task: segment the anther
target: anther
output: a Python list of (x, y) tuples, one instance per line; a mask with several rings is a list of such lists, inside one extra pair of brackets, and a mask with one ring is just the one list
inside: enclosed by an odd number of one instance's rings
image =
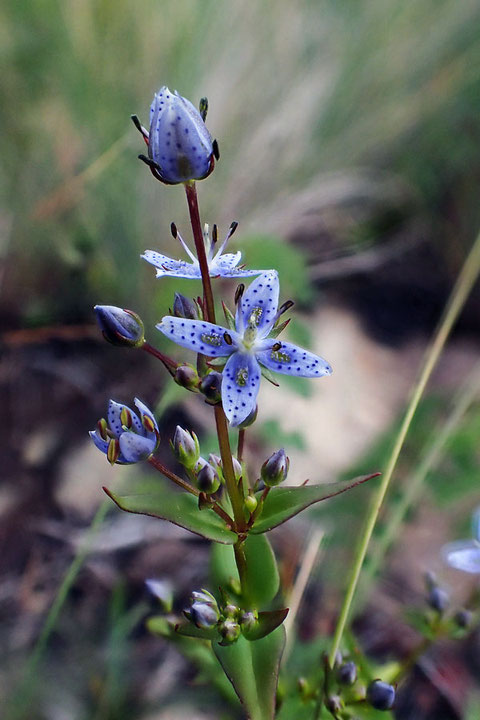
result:
[(272, 346), (272, 350), (276, 352), (280, 350), (282, 346), (281, 342), (277, 342)]
[(292, 307), (294, 306), (294, 301), (290, 300), (288, 300), (282, 304), (278, 310), (277, 315), (279, 316), (283, 314)]
[(218, 237), (218, 231), (217, 226), (218, 225), (214, 224), (212, 230), (212, 245), (214, 245), (217, 243)]
[(236, 230), (238, 226), (238, 222), (234, 221), (233, 221), (230, 226), (229, 233), (229, 237), (231, 237), (234, 233)]
[(213, 154), (216, 160), (219, 160), (220, 156), (219, 150), (218, 143), (216, 139), (214, 139), (212, 145), (213, 150)]
[(223, 336), (224, 339), (228, 346), (233, 344), (233, 341), (230, 335), (226, 332), (225, 332)]
[(178, 234), (177, 228), (175, 223), (173, 221), (170, 226), (170, 230), (173, 237), (174, 238), (176, 239)]
[(207, 116), (208, 108), (208, 98), (204, 97), (200, 99), (199, 106), (199, 111), (203, 121), (205, 122)]
[(236, 306), (244, 294), (245, 289), (245, 285), (241, 282), (237, 287), (235, 293), (234, 300)]

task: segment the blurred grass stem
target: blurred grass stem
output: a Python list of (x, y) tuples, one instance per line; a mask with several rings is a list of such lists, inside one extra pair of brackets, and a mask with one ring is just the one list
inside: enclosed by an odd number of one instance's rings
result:
[(350, 611), (368, 547), (386, 492), (388, 488), (402, 448), (413, 418), (428, 381), (437, 363), (449, 335), (480, 273), (480, 233), (479, 233), (464, 263), (448, 301), (445, 310), (430, 346), (427, 350), (421, 372), (414, 388), (400, 429), (392, 450), (386, 470), (381, 480), (378, 491), (374, 497), (358, 546), (346, 592), (338, 620), (329, 657), (330, 666), (333, 667)]
[(369, 556), (369, 562), (362, 575), (356, 600), (356, 606), (362, 603), (369, 584), (375, 575), (383, 558), (398, 535), (408, 511), (418, 499), (427, 476), (439, 463), (443, 457), (443, 452), (447, 443), (464, 418), (466, 413), (477, 398), (480, 391), (480, 362), (478, 362), (454, 399), (452, 410), (443, 425), (433, 434), (433, 438), (416, 470), (410, 477), (400, 499), (395, 506), (383, 533), (376, 539), (373, 552)]
[(89, 553), (93, 540), (103, 521), (111, 505), (109, 500), (105, 500), (99, 507), (88, 530), (84, 543), (78, 550), (67, 571), (49, 611), (35, 647), (26, 664), (25, 671), (11, 703), (4, 716), (4, 720), (19, 720), (27, 715), (27, 711), (40, 678), (38, 667), (45, 653), (49, 639), (71, 589)]

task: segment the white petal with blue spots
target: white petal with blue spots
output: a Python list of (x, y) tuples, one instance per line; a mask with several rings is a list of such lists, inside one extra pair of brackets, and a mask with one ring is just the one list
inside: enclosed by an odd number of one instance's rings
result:
[(256, 352), (256, 357), (259, 362), (270, 370), (280, 373), (300, 377), (307, 377), (311, 378), (329, 375), (333, 372), (329, 363), (322, 358), (310, 352), (291, 343), (271, 339), (263, 342), (263, 346), (268, 345), (267, 348)]
[(223, 375), (221, 392), (223, 409), (231, 425), (236, 426), (240, 424), (255, 410), (257, 397), (260, 385), (260, 368), (254, 356), (247, 353), (236, 352), (228, 360), (223, 371)]
[(119, 439), (120, 452), (127, 463), (135, 463), (148, 458), (155, 449), (156, 441), (151, 437), (145, 437), (132, 432), (123, 432)]
[(259, 337), (266, 337), (268, 334), (275, 319), (278, 306), (279, 294), (279, 281), (277, 272), (274, 270), (265, 271), (251, 283), (241, 299), (237, 309), (237, 331), (242, 334), (249, 324), (257, 329)]
[[(167, 316), (155, 327), (169, 338), (178, 344), (186, 348), (210, 357), (218, 357), (230, 355), (237, 350), (239, 338), (237, 334), (218, 325), (200, 320), (194, 320)], [(229, 345), (228, 338), (232, 341)]]
[(180, 260), (175, 260), (156, 251), (146, 250), (141, 257), (157, 268), (156, 277), (159, 278), (165, 276), (169, 276), (190, 279), (201, 279), (201, 274), (198, 263), (190, 263)]

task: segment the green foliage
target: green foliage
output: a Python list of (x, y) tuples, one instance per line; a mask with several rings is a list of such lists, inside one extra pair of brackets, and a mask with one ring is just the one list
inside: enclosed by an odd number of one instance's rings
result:
[(274, 717), (276, 689), (277, 685), (279, 666), (285, 642), (285, 630), (283, 625), (264, 638), (251, 643), (241, 636), (233, 645), (222, 646), (216, 641), (212, 643), (213, 649), (223, 669), (248, 713), (250, 720), (268, 720)]
[[(290, 487), (283, 486), (272, 489), (265, 500), (262, 512), (252, 529), (252, 533), (264, 533), (276, 527), (297, 514), (311, 505), (320, 501), (329, 499), (347, 491), (375, 477), (375, 475), (365, 475), (350, 481), (342, 481), (312, 486)], [(256, 495), (261, 498), (261, 491)]]
[(140, 494), (119, 496), (104, 487), (104, 490), (120, 509), (133, 513), (147, 515), (166, 520), (210, 540), (220, 543), (233, 544), (237, 538), (236, 534), (227, 529), (223, 520), (210, 509), (199, 511), (196, 497), (185, 492), (177, 492), (173, 490), (170, 482), (161, 478), (156, 478), (155, 483), (151, 483), (148, 490)]
[(282, 447), (286, 448), (291, 447), (301, 450), (305, 450), (305, 441), (302, 433), (298, 431), (288, 432), (283, 431), (280, 424), (277, 420), (272, 419), (258, 424), (257, 431), (263, 443), (267, 447)]

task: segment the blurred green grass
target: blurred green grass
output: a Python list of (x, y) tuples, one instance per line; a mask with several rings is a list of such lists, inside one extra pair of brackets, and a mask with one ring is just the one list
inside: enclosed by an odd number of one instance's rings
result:
[[(389, 172), (410, 189), (416, 200), (412, 211), (428, 216), (436, 241), (455, 270), (480, 218), (477, 187), (480, 168), (480, 7), (476, 1), (430, 0), (339, 2), (304, 0), (293, 5), (285, 0), (225, 3), (165, 0), (135, 3), (131, 0), (81, 0), (25, 2), (6, 0), (0, 10), (3, 68), (0, 90), (1, 216), (3, 241), (0, 250), (4, 265), (2, 309), (12, 326), (75, 321), (89, 316), (91, 304), (98, 301), (129, 305), (148, 315), (155, 294), (160, 305), (167, 299), (166, 284), (156, 283), (137, 255), (148, 245), (178, 253), (167, 231), (172, 218), (188, 233), (182, 194), (177, 188), (159, 188), (135, 157), (143, 146), (128, 118), (134, 111), (146, 120), (152, 93), (165, 82), (195, 101), (205, 94), (210, 98), (209, 128), (219, 140), (222, 157), (213, 176), (199, 188), (204, 219), (227, 224), (235, 217), (243, 223), (273, 205), (275, 199), (318, 184), (320, 177), (332, 172), (348, 173), (360, 168), (376, 173)], [(73, 180), (119, 141), (102, 172), (85, 182)]]

